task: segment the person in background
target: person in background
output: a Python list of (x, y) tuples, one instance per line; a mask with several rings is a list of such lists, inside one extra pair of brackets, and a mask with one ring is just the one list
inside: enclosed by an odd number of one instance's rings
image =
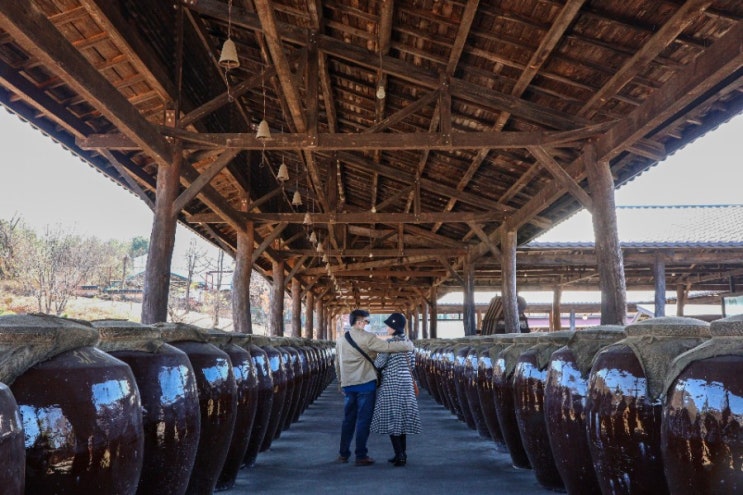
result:
[[(412, 374), (414, 359), (413, 352), (392, 354), (379, 353), (375, 361), (375, 366), (382, 370), (383, 377), (381, 386), (378, 391), (371, 427), (372, 432), (390, 435), (394, 455), (388, 461), (397, 467), (405, 466), (407, 461), (406, 444), (406, 434), (420, 434), (422, 428)], [(408, 342), (405, 332), (406, 322), (404, 315), (397, 313), (393, 313), (383, 322), (388, 326), (389, 343)]]
[[(375, 463), (374, 459), (368, 456), (367, 442), (370, 431), (370, 426), (375, 404), (377, 372), (372, 362), (380, 352), (385, 353), (410, 352), (414, 349), (413, 344), (409, 341), (386, 342), (364, 328), (370, 323), (368, 311), (357, 309), (350, 313), (349, 318), (350, 328), (337, 340), (335, 362), (336, 376), (340, 387), (344, 395), (344, 418), (342, 424), (338, 462), (347, 463), (351, 454), (350, 445), (355, 433), (356, 440), (355, 466), (366, 466)], [(352, 345), (351, 339), (369, 359)]]

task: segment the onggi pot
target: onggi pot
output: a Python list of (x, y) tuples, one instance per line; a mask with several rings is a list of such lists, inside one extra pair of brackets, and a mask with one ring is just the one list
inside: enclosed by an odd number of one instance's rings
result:
[[(11, 391), (4, 383), (0, 383), (0, 484), (3, 488), (3, 493), (10, 495), (23, 495), (25, 487), (25, 452), (23, 428), (16, 401)], [(7, 377), (1, 376), (1, 380), (5, 381)]]
[(237, 390), (231, 362), (229, 355), (210, 343), (207, 331), (194, 326), (177, 323), (159, 323), (155, 325), (162, 330), (163, 340), (186, 353), (195, 372), (201, 417), (200, 430), (200, 438), (195, 461), (189, 481), (186, 493), (196, 495), (212, 494), (227, 456), (237, 415)]
[(698, 345), (710, 336), (709, 323), (697, 319), (678, 317), (659, 317), (628, 325), (625, 330), (628, 337), (603, 349), (596, 357), (589, 375), (589, 393), (586, 405), (586, 428), (589, 447), (602, 493), (634, 495), (648, 494), (657, 495), (669, 493), (663, 470), (660, 441), (663, 400), (663, 387), (667, 372), (674, 358)]
[(25, 435), (26, 459), (25, 493), (45, 495), (56, 493), (101, 493), (132, 494), (136, 492), (142, 468), (144, 437), (140, 395), (130, 366), (95, 347), (99, 337), (98, 332), (89, 323), (44, 315), (13, 315), (0, 317), (0, 345), (4, 349), (15, 348), (10, 375), (15, 377), (10, 387), (18, 405)]
[(544, 395), (544, 411), (549, 441), (556, 467), (568, 493), (572, 495), (594, 495), (600, 492), (585, 433), (585, 407), (588, 389), (588, 376), (594, 356), (603, 348), (625, 337), (623, 326), (606, 325), (576, 331), (565, 346), (552, 353), (548, 367)]
[(163, 342), (158, 328), (128, 321), (116, 320), (101, 320), (91, 322), (100, 334), (99, 348), (128, 364), (135, 378), (141, 396), (144, 437), (143, 467), (137, 491), (139, 495), (166, 493), (176, 495), (185, 493), (198, 448), (201, 418), (196, 378), (188, 356), (176, 348)]
[(743, 492), (743, 384), (743, 314), (711, 322), (711, 339), (676, 358), (668, 374), (662, 421), (661, 448), (665, 473), (671, 493), (680, 495), (699, 494), (737, 494)]

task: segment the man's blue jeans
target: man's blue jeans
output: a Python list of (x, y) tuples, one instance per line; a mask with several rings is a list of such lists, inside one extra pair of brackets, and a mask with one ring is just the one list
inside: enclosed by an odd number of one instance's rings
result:
[(356, 444), (355, 455), (357, 460), (362, 459), (367, 457), (367, 442), (370, 432), (370, 426), (374, 410), (376, 395), (376, 390), (365, 392), (361, 392), (345, 391), (344, 410), (344, 419), (342, 425), (340, 448), (339, 454), (346, 458), (350, 457), (350, 445), (355, 433), (356, 437)]

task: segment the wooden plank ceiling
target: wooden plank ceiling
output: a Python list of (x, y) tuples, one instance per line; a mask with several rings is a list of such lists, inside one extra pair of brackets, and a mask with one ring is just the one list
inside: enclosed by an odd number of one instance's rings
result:
[[(176, 204), (180, 220), (234, 256), (237, 230), (255, 223), (258, 269), (269, 276), (272, 259), (287, 259), (287, 270), (306, 287), (341, 303), (391, 309), (419, 303), (433, 286), (461, 285), (459, 271), (467, 252), (478, 263), (478, 284), (501, 285), (497, 250), (503, 232), (517, 230), (520, 245), (591, 201), (580, 154), (587, 142), (595, 143), (598, 159), (609, 162), (618, 186), (741, 111), (743, 107), (743, 3), (739, 0), (593, 0), (262, 0), (192, 0), (164, 2), (125, 0), (0, 0), (0, 102), (151, 205), (158, 168), (172, 162), (175, 151), (183, 148), (182, 194)], [(519, 258), (519, 286), (598, 284), (590, 262), (526, 253)], [(226, 71), (217, 62), (228, 35), (235, 42), (240, 66)], [(255, 138), (260, 120), (268, 121), (271, 139)], [(644, 271), (652, 270), (647, 253), (637, 253)], [(15, 164), (3, 164), (4, 180), (12, 180)], [(280, 164), (286, 164), (290, 179), (277, 180)], [(650, 284), (646, 273), (638, 274), (637, 283)], [(710, 263), (725, 267), (725, 256)], [(303, 204), (291, 204), (296, 191)], [(630, 269), (627, 286), (634, 287)]]

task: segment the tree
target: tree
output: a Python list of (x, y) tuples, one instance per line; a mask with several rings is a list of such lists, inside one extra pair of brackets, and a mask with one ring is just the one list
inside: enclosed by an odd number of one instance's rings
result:
[(67, 233), (60, 227), (52, 228), (48, 227), (40, 237), (30, 230), (22, 231), (14, 258), (14, 270), (23, 289), (36, 298), (40, 312), (58, 315), (63, 313), (70, 298), (78, 286), (84, 283), (96, 267), (100, 266), (102, 260), (100, 243), (94, 238), (84, 239), (76, 235)]
[(12, 265), (19, 233), (23, 226), (21, 222), (21, 217), (14, 216), (9, 220), (0, 219), (0, 280), (13, 277)]
[(205, 269), (208, 265), (208, 261), (206, 258), (206, 250), (198, 247), (196, 240), (192, 239), (184, 256), (187, 271), (186, 276), (185, 299), (184, 306), (187, 314), (191, 309), (190, 302), (191, 287), (195, 274)]

